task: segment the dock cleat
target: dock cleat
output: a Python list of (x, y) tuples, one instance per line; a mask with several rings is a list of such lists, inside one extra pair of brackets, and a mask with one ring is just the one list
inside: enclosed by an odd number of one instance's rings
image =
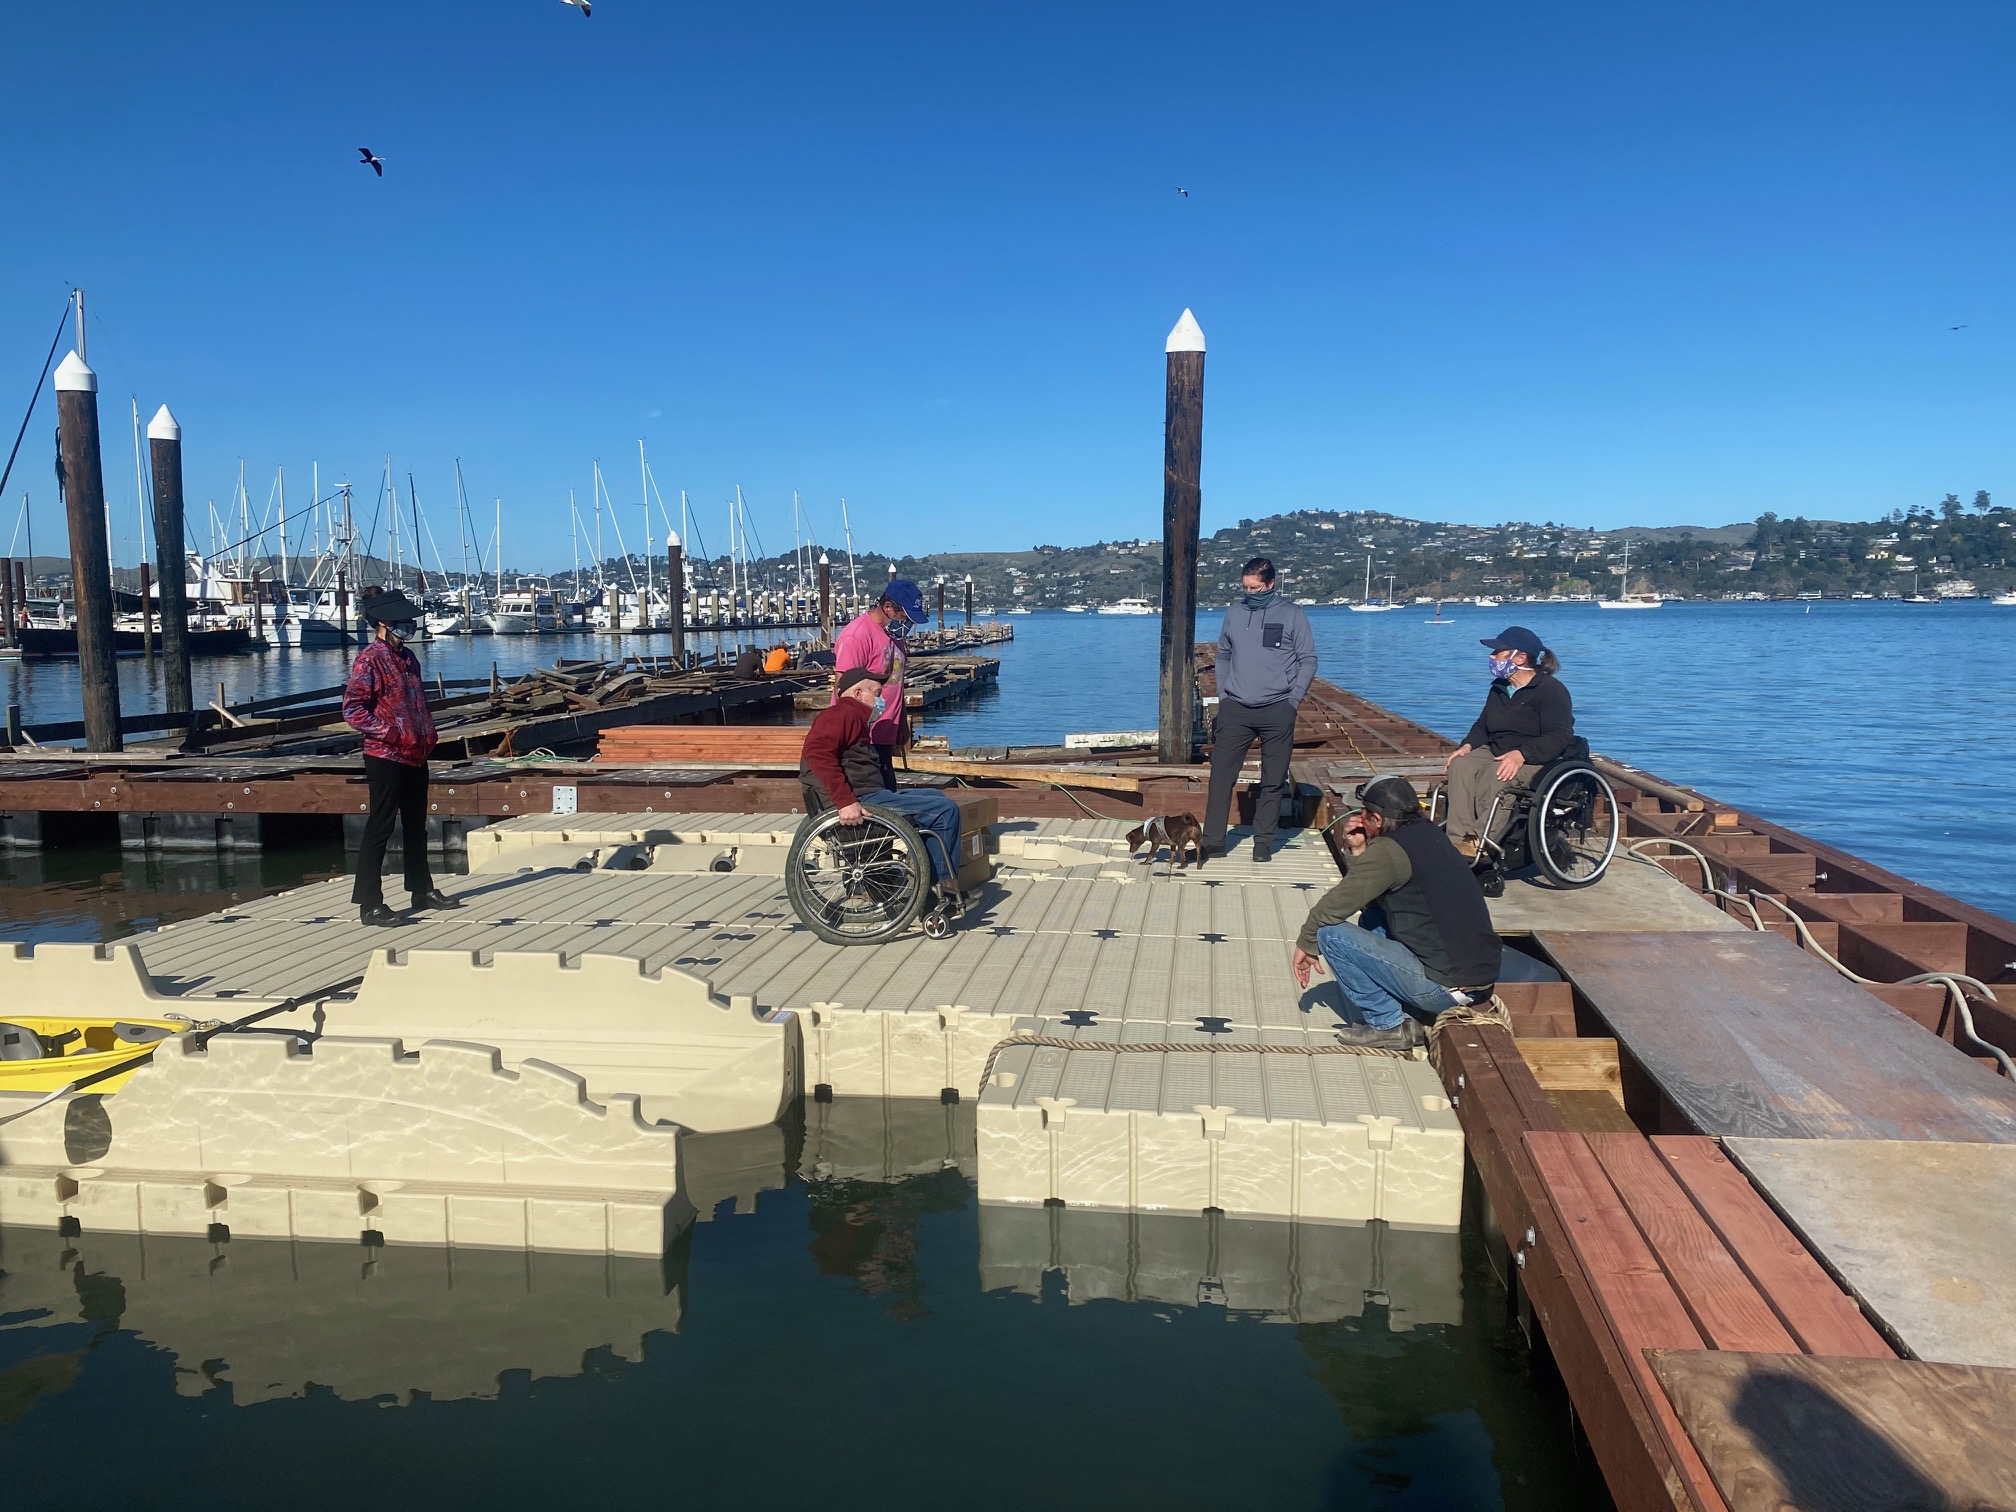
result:
[(1349, 1024), (1338, 1026), (1334, 1036), (1340, 1044), (1356, 1049), (1410, 1052), (1426, 1044), (1426, 1035), (1420, 1023), (1412, 1017), (1406, 1017), (1396, 1026), (1384, 1029), (1364, 1024)]

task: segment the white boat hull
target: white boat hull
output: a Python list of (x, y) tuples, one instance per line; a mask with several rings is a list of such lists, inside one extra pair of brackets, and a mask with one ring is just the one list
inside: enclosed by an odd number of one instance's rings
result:
[(1598, 600), (1598, 608), (1608, 610), (1638, 610), (1657, 609), (1663, 607), (1663, 601), (1656, 599), (1633, 599), (1631, 600)]
[(497, 635), (530, 635), (536, 633), (536, 620), (533, 614), (501, 613), (492, 613), (486, 617), (490, 633)]

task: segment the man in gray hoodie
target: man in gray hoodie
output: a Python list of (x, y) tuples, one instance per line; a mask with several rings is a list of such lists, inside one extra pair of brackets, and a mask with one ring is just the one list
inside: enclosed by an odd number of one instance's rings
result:
[(1291, 755), (1296, 713), (1316, 673), (1317, 661), (1311, 628), (1303, 610), (1279, 591), (1272, 561), (1255, 557), (1242, 570), (1243, 597), (1227, 609), (1217, 646), (1216, 673), (1219, 702), (1214, 731), (1209, 794), (1203, 828), (1204, 855), (1224, 854), (1230, 803), (1250, 746), (1257, 740), (1261, 751), (1260, 785), (1256, 791), (1252, 858), (1257, 862), (1270, 862)]

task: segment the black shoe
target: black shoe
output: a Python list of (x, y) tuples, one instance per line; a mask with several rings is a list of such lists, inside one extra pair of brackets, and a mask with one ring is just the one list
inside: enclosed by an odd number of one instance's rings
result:
[(410, 905), (411, 911), (434, 910), (459, 910), (466, 906), (461, 901), (448, 895), (436, 888), (423, 893), (413, 894)]
[(1255, 842), (1252, 847), (1251, 860), (1257, 864), (1271, 863), (1272, 858), (1272, 847), (1268, 844), (1260, 842)]
[(1216, 844), (1206, 843), (1201, 848), (1199, 860), (1200, 866), (1204, 860), (1221, 859), (1227, 854), (1225, 846), (1221, 843)]
[(367, 926), (386, 927), (397, 926), (401, 921), (399, 915), (383, 902), (377, 904), (367, 905), (360, 905), (360, 923)]
[(1343, 1024), (1334, 1032), (1339, 1043), (1353, 1048), (1407, 1052), (1419, 1048), (1427, 1042), (1425, 1032), (1419, 1022), (1409, 1016), (1391, 1029), (1382, 1029), (1367, 1025)]

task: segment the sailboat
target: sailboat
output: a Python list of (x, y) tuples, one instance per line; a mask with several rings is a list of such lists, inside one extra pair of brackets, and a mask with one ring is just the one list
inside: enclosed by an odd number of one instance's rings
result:
[(1598, 608), (1609, 610), (1657, 609), (1662, 606), (1662, 600), (1652, 595), (1635, 595), (1630, 591), (1629, 568), (1629, 538), (1624, 543), (1623, 562), (1620, 577), (1620, 596), (1614, 599), (1602, 599), (1598, 601)]
[(1918, 573), (1913, 574), (1913, 591), (1902, 602), (1914, 604), (1929, 604), (1936, 603), (1937, 599), (1932, 596), (1923, 594), (1920, 589)]
[[(1388, 612), (1400, 607), (1391, 601), (1390, 592), (1386, 602), (1374, 602), (1370, 597), (1370, 590), (1373, 560), (1373, 555), (1368, 552), (1366, 568), (1364, 595), (1360, 603), (1349, 605), (1351, 612)], [(1391, 581), (1389, 577), (1389, 591)]]

